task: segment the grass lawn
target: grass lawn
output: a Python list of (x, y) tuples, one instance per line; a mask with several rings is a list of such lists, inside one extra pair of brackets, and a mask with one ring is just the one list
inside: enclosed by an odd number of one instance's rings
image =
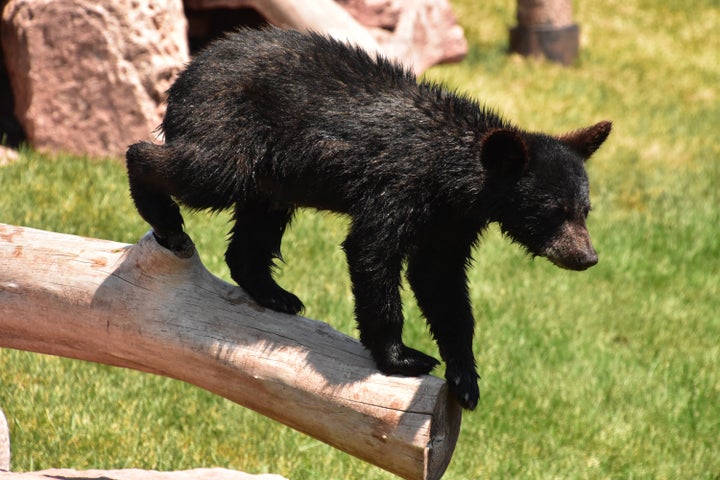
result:
[[(533, 260), (491, 228), (476, 253), (471, 275), (471, 292), (477, 321), (475, 349), (481, 376), (481, 399), (477, 411), (464, 415), (462, 433), (445, 479), (504, 478), (720, 478), (720, 150), (718, 134), (720, 130), (720, 6), (716, 0), (653, 2), (645, 0), (585, 2), (576, 6), (576, 19), (581, 25), (582, 46), (579, 64), (572, 68), (506, 55), (507, 27), (514, 23), (514, 2), (457, 0), (453, 2), (470, 44), (470, 53), (463, 63), (433, 68), (426, 76), (468, 93), (497, 108), (522, 127), (559, 133), (606, 119), (614, 120), (613, 134), (589, 164), (594, 209), (588, 222), (601, 263), (584, 273), (561, 271), (542, 259)], [(14, 452), (13, 470), (22, 471), (53, 467), (181, 469), (218, 466), (256, 473), (273, 471), (293, 479), (393, 478), (386, 473), (229, 402), (181, 382), (125, 370), (11, 350), (0, 350), (0, 404), (9, 419)], [(132, 207), (121, 162), (45, 156), (25, 150), (19, 162), (0, 168), (0, 222), (128, 242), (135, 242), (148, 229)], [(346, 227), (344, 218), (303, 211), (286, 236), (280, 282), (304, 300), (308, 315), (355, 336), (351, 297), (341, 244)], [(209, 269), (228, 279), (222, 259), (228, 216), (188, 215), (186, 225)], [(417, 348), (438, 355), (410, 293), (406, 292), (406, 341)]]

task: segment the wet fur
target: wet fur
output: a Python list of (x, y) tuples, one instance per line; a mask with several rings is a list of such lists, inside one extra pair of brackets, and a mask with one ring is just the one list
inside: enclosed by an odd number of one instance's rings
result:
[(349, 266), (360, 338), (383, 372), (407, 375), (427, 374), (438, 361), (401, 343), (403, 320), (399, 289), (403, 269), (440, 349), (451, 389), (465, 408), (475, 408), (479, 394), (472, 344), (474, 321), (468, 296), (466, 272), (473, 246), (489, 222), (499, 222), (504, 232), (534, 255), (541, 255), (566, 268), (582, 269), (597, 261), (584, 224), (589, 209), (588, 184), (583, 163), (610, 134), (608, 121), (558, 138), (519, 129), (471, 99), (429, 82), (419, 82), (408, 69), (323, 36), (271, 29), (238, 31), (215, 43), (193, 60), (171, 88), (164, 123), (165, 145), (140, 142), (128, 148), (127, 161), (131, 192), (141, 216), (150, 223), (159, 242), (182, 255), (190, 246), (176, 201), (196, 209), (234, 209), (234, 222), (226, 255), (232, 278), (262, 306), (293, 314), (303, 309), (302, 302), (272, 279), (273, 259), (279, 257), (282, 236), (297, 207), (309, 207), (348, 214), (353, 222), (343, 246)]

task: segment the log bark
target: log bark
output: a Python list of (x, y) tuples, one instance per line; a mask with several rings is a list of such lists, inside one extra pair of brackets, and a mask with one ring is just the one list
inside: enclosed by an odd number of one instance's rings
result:
[(406, 479), (439, 479), (450, 461), (459, 432), (462, 411), (448, 392), (445, 382), (433, 376), (411, 377), (386, 376), (377, 371), (368, 352), (355, 340), (318, 321), (274, 312), (257, 306), (244, 291), (213, 276), (204, 267), (197, 253), (184, 260), (158, 245), (150, 233), (133, 245), (0, 224), (0, 346), (102, 363), (172, 377), (216, 393)]

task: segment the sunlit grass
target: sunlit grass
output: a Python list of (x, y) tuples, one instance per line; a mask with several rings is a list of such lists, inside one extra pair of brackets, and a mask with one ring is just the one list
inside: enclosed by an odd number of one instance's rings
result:
[[(456, 13), (465, 26), (472, 50), (464, 63), (436, 68), (426, 74), (495, 107), (523, 128), (560, 133), (608, 118), (615, 123), (610, 139), (589, 163), (594, 208), (589, 225), (601, 262), (583, 274), (559, 270), (542, 259), (533, 260), (491, 228), (475, 255), (469, 283), (477, 321), (475, 348), (481, 375), (482, 399), (477, 411), (464, 416), (462, 433), (446, 478), (719, 478), (720, 376), (720, 194), (720, 154), (719, 41), (720, 9), (715, 2), (619, 2), (587, 2), (577, 5), (576, 18), (582, 29), (582, 50), (578, 64), (570, 68), (506, 55), (507, 27), (514, 23), (514, 3), (456, 1)], [(293, 479), (387, 478), (391, 476), (222, 399), (176, 381), (118, 369), (2, 349), (0, 353), (0, 404), (10, 420), (16, 471), (52, 467), (99, 468), (134, 467), (168, 469), (220, 466), (255, 472), (276, 472)], [(132, 243), (149, 229), (136, 214), (128, 195), (124, 171), (120, 163), (38, 155), (25, 151), (20, 162), (0, 169), (0, 221)], [(280, 282), (305, 301), (308, 316), (324, 320), (355, 336), (349, 281), (340, 244), (348, 224), (339, 216), (302, 212), (286, 236)], [(228, 215), (186, 214), (187, 227), (209, 269), (227, 279), (223, 258)], [(438, 354), (409, 291), (405, 291), (406, 342), (434, 354)]]

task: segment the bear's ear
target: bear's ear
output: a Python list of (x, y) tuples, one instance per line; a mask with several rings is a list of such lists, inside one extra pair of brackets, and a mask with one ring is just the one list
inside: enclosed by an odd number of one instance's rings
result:
[(529, 160), (528, 146), (518, 131), (504, 129), (490, 130), (483, 138), (481, 145), (481, 160), (482, 164), (489, 173), (518, 178), (528, 166)]
[(602, 121), (592, 126), (574, 131), (557, 138), (580, 155), (586, 160), (597, 150), (607, 138), (611, 131), (612, 125), (611, 121)]

